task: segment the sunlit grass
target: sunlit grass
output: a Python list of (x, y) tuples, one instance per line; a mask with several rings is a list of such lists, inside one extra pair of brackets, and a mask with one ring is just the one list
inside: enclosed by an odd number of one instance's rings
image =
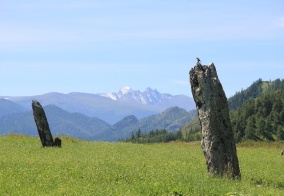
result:
[(0, 137), (0, 195), (180, 195), (279, 195), (284, 195), (284, 174), (283, 169), (284, 157), (279, 154), (284, 145), (280, 143), (273, 146), (262, 144), (238, 147), (238, 152), (242, 175), (242, 181), (233, 181), (221, 178), (208, 177), (204, 158), (199, 143), (184, 143), (142, 144), (94, 142), (88, 142), (67, 137), (63, 137), (63, 148), (42, 148), (38, 138), (14, 135)]

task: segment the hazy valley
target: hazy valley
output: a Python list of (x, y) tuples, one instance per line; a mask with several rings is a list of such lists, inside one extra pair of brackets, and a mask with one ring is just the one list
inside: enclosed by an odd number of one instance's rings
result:
[(14, 133), (18, 133), (32, 135), (38, 135), (31, 110), (31, 104), (32, 100), (37, 100), (44, 106), (51, 130), (54, 135), (66, 135), (91, 140), (117, 141), (118, 139), (128, 137), (131, 133), (140, 129), (145, 132), (152, 130), (165, 128), (169, 131), (176, 131), (187, 122), (191, 120), (196, 114), (194, 110), (195, 105), (192, 98), (184, 95), (173, 95), (160, 93), (156, 90), (148, 88), (143, 92), (133, 90), (128, 87), (122, 89), (116, 93), (100, 93), (96, 94), (78, 93), (71, 93), (67, 94), (57, 93), (48, 93), (43, 95), (24, 97), (1, 97), (0, 104), (1, 111), (0, 116), (1, 134)]

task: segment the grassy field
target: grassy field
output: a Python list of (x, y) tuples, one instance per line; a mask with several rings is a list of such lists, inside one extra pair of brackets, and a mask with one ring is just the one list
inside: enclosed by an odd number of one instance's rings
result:
[(42, 148), (39, 139), (18, 135), (0, 136), (0, 195), (284, 195), (284, 156), (280, 156), (280, 152), (284, 147), (284, 143), (244, 143), (237, 147), (242, 176), (242, 181), (234, 181), (221, 178), (208, 177), (205, 165), (205, 161), (199, 143), (181, 143), (143, 144), (92, 142), (83, 141), (70, 138), (63, 138), (63, 148)]

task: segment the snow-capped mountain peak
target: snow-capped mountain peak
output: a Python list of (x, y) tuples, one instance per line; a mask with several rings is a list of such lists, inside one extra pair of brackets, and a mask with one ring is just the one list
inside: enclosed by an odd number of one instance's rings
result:
[(124, 86), (126, 87), (121, 88), (119, 92), (121, 92), (123, 94), (127, 94), (133, 90), (128, 86)]
[(128, 86), (126, 86), (122, 88), (116, 93), (115, 92), (113, 93), (99, 93), (98, 95), (109, 98), (113, 100), (117, 100), (123, 96), (128, 94), (132, 92), (133, 90)]
[(128, 86), (122, 88), (116, 93), (103, 93), (98, 95), (109, 98), (116, 101), (121, 101), (126, 102), (124, 101), (130, 102), (128, 101), (147, 105), (152, 105), (163, 102), (164, 101), (169, 99), (174, 96), (173, 95), (160, 93), (155, 89), (154, 90), (149, 87), (143, 92), (141, 92), (138, 90), (134, 90), (132, 89)]

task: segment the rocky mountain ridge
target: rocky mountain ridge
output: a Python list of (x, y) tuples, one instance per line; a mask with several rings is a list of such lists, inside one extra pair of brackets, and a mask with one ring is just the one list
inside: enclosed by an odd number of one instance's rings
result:
[(122, 101), (131, 101), (140, 103), (146, 105), (153, 105), (159, 103), (160, 103), (165, 100), (169, 99), (173, 97), (174, 96), (167, 93), (163, 93), (165, 94), (159, 92), (155, 89), (151, 89), (149, 86), (144, 92), (142, 92), (138, 90), (134, 90), (127, 86), (122, 88), (116, 93), (101, 93), (97, 95), (103, 96), (109, 98), (113, 100)]

